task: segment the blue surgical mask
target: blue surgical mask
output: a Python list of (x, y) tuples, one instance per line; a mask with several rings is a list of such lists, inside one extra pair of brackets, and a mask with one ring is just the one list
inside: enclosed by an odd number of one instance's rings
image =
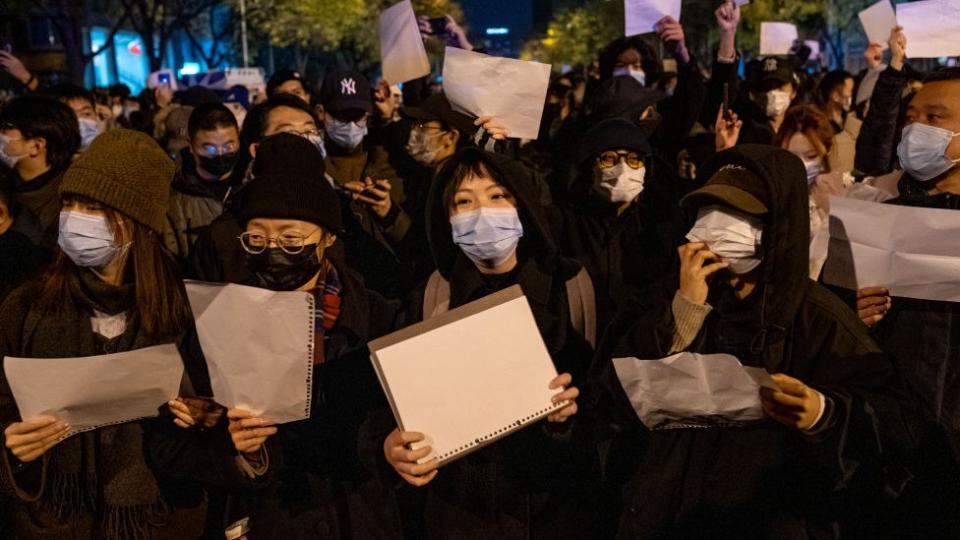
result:
[(523, 235), (523, 228), (517, 210), (513, 208), (491, 208), (481, 207), (480, 209), (456, 215), (450, 219), (453, 239), (469, 259), (479, 266), (492, 267), (502, 264), (515, 253), (520, 239)]
[(645, 72), (642, 70), (636, 70), (631, 68), (623, 67), (615, 68), (613, 72), (613, 76), (630, 76), (637, 80), (641, 85), (646, 86)]
[(349, 151), (352, 151), (359, 147), (367, 133), (367, 126), (354, 122), (344, 122), (331, 118), (326, 125), (325, 130), (328, 137), (339, 146)]
[(73, 211), (61, 211), (59, 221), (59, 234), (58, 243), (63, 252), (78, 266), (85, 267), (101, 268), (116, 260), (128, 249), (130, 244), (119, 245), (104, 216), (95, 216)]
[(100, 123), (95, 120), (84, 118), (78, 119), (81, 139), (81, 145), (80, 150), (85, 151), (90, 145), (96, 137), (100, 135), (102, 131)]
[(916, 122), (906, 126), (903, 131), (902, 138), (897, 150), (898, 156), (902, 167), (910, 176), (920, 181), (929, 181), (946, 172), (959, 163), (960, 159), (953, 160), (946, 156), (946, 150), (953, 138), (960, 136), (960, 133), (954, 133), (945, 129)]
[(822, 172), (822, 165), (820, 157), (813, 160), (803, 160), (805, 166), (808, 184), (813, 184), (818, 179)]

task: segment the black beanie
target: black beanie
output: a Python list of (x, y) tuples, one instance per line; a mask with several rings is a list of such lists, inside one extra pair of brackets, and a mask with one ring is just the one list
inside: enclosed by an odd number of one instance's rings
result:
[(633, 122), (618, 118), (612, 118), (598, 123), (586, 132), (582, 138), (578, 158), (581, 163), (587, 160), (596, 158), (602, 151), (618, 149), (636, 151), (644, 160), (652, 154), (647, 132)]
[(319, 150), (308, 140), (300, 136), (287, 133), (280, 133), (264, 139), (258, 146), (252, 169), (253, 179), (242, 188), (238, 215), (243, 223), (256, 218), (293, 219), (313, 223), (334, 234), (338, 234), (342, 229), (342, 219), (339, 198), (330, 183), (326, 180), (324, 160)]

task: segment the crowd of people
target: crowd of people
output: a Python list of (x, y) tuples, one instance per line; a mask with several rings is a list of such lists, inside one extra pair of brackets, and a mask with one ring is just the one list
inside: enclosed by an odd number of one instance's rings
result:
[[(0, 413), (5, 447), (0, 465), (0, 525), (6, 538), (251, 538), (459, 539), (730, 538), (960, 538), (960, 340), (957, 303), (892, 297), (883, 282), (852, 292), (822, 284), (832, 196), (925, 208), (960, 209), (960, 67), (920, 73), (908, 64), (909, 44), (901, 28), (891, 28), (888, 54), (880, 43), (866, 50), (869, 69), (859, 74), (811, 70), (801, 46), (789, 55), (743, 59), (736, 46), (740, 2), (726, 1), (714, 13), (720, 40), (713, 58), (696, 58), (686, 46), (682, 25), (667, 17), (656, 28), (666, 59), (643, 37), (620, 38), (599, 51), (597, 69), (552, 78), (537, 140), (516, 140), (499, 119), (458, 113), (430, 77), (396, 87), (348, 69), (328, 70), (318, 92), (295, 70), (274, 72), (261, 100), (238, 88), (225, 94), (198, 87), (176, 92), (164, 85), (133, 99), (121, 86), (97, 95), (71, 84), (44, 88), (13, 56), (1, 51), (0, 62), (24, 87), (0, 112), (0, 357), (73, 359), (177, 343), (186, 371), (185, 391), (153, 418), (77, 433), (56, 417), (21, 418), (6, 378), (0, 373)], [(438, 469), (424, 434), (399, 430), (369, 359), (368, 341), (519, 283), (560, 377), (549, 382), (557, 400), (571, 401), (547, 419)], [(317, 299), (310, 419), (283, 425), (216, 403), (183, 279), (309, 292)], [(732, 425), (652, 430), (642, 424), (615, 372), (613, 358), (659, 359), (682, 351), (727, 354), (770, 373), (777, 387), (760, 389), (765, 420)], [(451, 19), (451, 43), (473, 48)]]

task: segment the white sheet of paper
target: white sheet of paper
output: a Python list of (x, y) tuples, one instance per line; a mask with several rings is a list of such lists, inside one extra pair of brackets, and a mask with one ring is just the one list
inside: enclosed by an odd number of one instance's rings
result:
[(953, 0), (924, 0), (926, 1), (898, 4), (896, 14), (897, 22), (902, 26), (908, 40), (907, 53), (909, 58), (934, 58), (960, 55), (960, 2)]
[(184, 371), (183, 361), (175, 344), (168, 344), (119, 353), (89, 357), (67, 358), (3, 358), (5, 374), (22, 418), (27, 420), (42, 416), (51, 416), (72, 426), (69, 435), (147, 417), (155, 417), (166, 403), (178, 396)]
[(744, 367), (736, 357), (725, 354), (703, 354), (684, 352), (656, 360), (641, 360), (633, 357), (613, 359), (614, 368), (628, 398), (641, 421), (650, 429), (664, 429), (734, 425), (755, 422), (764, 419), (759, 393), (760, 386), (776, 389), (776, 385), (764, 368)]
[(881, 0), (859, 13), (859, 18), (863, 26), (869, 42), (878, 43), (882, 45), (884, 50), (889, 48), (888, 43), (891, 30), (897, 26), (897, 19), (896, 14), (889, 0)]
[(798, 39), (798, 33), (797, 28), (794, 24), (778, 22), (761, 22), (760, 55), (787, 55), (793, 45), (794, 41)]
[(229, 408), (241, 408), (278, 424), (306, 419), (310, 416), (313, 367), (314, 297), (307, 292), (279, 292), (233, 284), (219, 284), (187, 282), (186, 286), (200, 341), (208, 367), (215, 401)]
[(653, 32), (657, 23), (666, 16), (673, 17), (676, 21), (680, 21), (682, 4), (681, 0), (624, 0), (625, 26), (625, 35), (630, 36)]
[(551, 65), (491, 56), (455, 48), (447, 47), (445, 54), (443, 73), (443, 91), (454, 109), (473, 116), (491, 116), (505, 125), (511, 138), (534, 139), (538, 137), (550, 77)]
[(750, 4), (750, 0), (735, 0), (735, 4), (740, 7)]
[(831, 198), (830, 251), (824, 270), (824, 279), (826, 283), (850, 289), (878, 286), (887, 287), (892, 296), (960, 302), (960, 212), (954, 210), (918, 208), (884, 204), (847, 198)]
[(805, 45), (811, 49), (811, 53), (808, 60), (819, 60), (821, 51), (820, 48), (820, 42), (816, 40), (804, 40)]
[(429, 75), (431, 68), (418, 25), (410, 0), (404, 0), (381, 12), (379, 20), (379, 30), (383, 78), (391, 84), (403, 83)]
[(443, 464), (541, 419), (564, 404), (553, 404), (551, 398), (558, 392), (547, 387), (557, 374), (526, 299), (518, 285), (369, 343), (372, 360), (402, 430), (425, 433), (434, 456)]

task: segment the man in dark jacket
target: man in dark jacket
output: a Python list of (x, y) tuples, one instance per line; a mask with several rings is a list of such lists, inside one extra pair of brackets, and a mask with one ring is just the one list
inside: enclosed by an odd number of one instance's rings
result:
[[(883, 284), (858, 290), (857, 306), (860, 318), (874, 329), (880, 343), (893, 357), (904, 383), (921, 405), (925, 423), (920, 449), (920, 460), (915, 470), (916, 480), (909, 485), (897, 517), (890, 521), (905, 527), (905, 533), (921, 538), (960, 538), (960, 332), (960, 303), (890, 297)], [(899, 184), (899, 197), (888, 202), (906, 206), (959, 210), (960, 206), (960, 69), (954, 68), (934, 73), (912, 100), (906, 113), (908, 125), (904, 130), (898, 152), (904, 175)], [(882, 74), (877, 89), (879, 93), (883, 80), (892, 67)], [(875, 95), (871, 113), (881, 106)]]
[(894, 29), (890, 38), (891, 58), (890, 65), (878, 76), (870, 101), (870, 106), (862, 125), (856, 144), (855, 169), (867, 175), (878, 176), (888, 173), (894, 169), (898, 137), (904, 122), (904, 90), (907, 86), (908, 76), (906, 62), (906, 37), (902, 30)]
[(57, 251), (58, 217), (62, 206), (59, 189), (63, 174), (80, 146), (80, 134), (76, 116), (68, 106), (54, 99), (36, 96), (25, 96), (12, 101), (0, 113), (0, 159), (14, 182), (13, 200), (25, 210), (13, 226), (14, 230), (25, 235), (36, 244), (51, 251)]
[[(761, 367), (773, 374), (778, 390), (762, 389), (760, 397), (767, 419), (730, 427), (710, 427), (644, 431), (608, 360), (600, 364), (605, 371), (611, 407), (622, 412), (619, 425), (623, 431), (613, 452), (635, 466), (625, 470), (624, 513), (620, 521), (621, 538), (688, 538), (708, 536), (720, 538), (831, 538), (846, 525), (862, 530), (872, 522), (870, 512), (882, 485), (896, 493), (906, 474), (890, 456), (910, 448), (912, 437), (903, 399), (890, 362), (840, 300), (807, 277), (808, 228), (807, 189), (803, 162), (785, 151), (765, 146), (744, 145), (718, 155), (706, 168), (707, 185), (683, 199), (683, 207), (698, 219), (690, 234), (699, 241), (680, 247), (680, 277), (651, 290), (614, 322), (598, 358), (658, 359), (679, 351), (732, 354), (747, 366)], [(743, 247), (730, 249), (736, 241)]]
[(200, 229), (207, 226), (223, 213), (224, 204), (232, 187), (233, 170), (237, 162), (240, 146), (239, 130), (234, 115), (222, 103), (201, 104), (192, 110), (188, 123), (188, 147), (181, 151), (179, 164), (173, 182), (167, 216), (168, 225), (163, 235), (166, 247), (181, 260), (186, 260)]

